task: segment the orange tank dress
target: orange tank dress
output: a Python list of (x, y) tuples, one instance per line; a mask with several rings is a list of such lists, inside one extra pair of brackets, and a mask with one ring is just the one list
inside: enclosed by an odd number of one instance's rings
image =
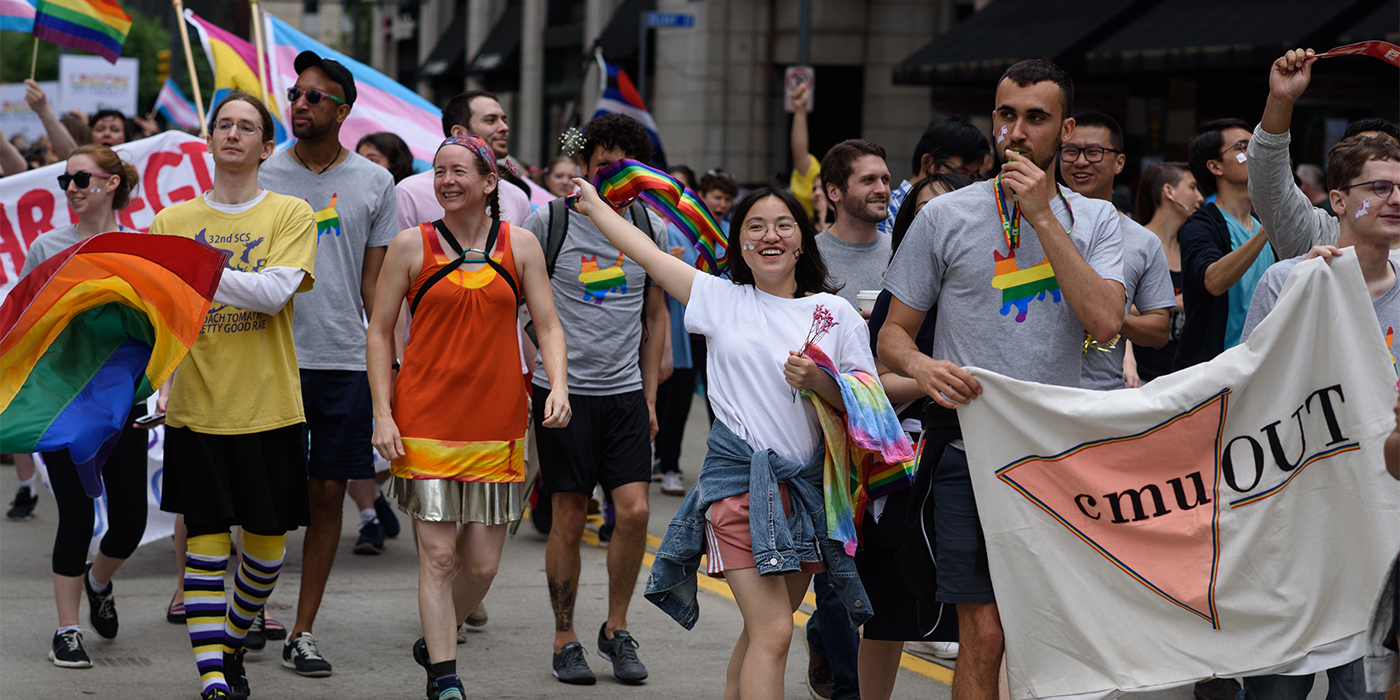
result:
[[(404, 511), (423, 520), (475, 521), (495, 524), (520, 519), (529, 406), (522, 376), (517, 330), (517, 299), (509, 283), (487, 264), (475, 270), (456, 269), (427, 290), (410, 322), (408, 339), (392, 395), (391, 410), (406, 453), (391, 463), (391, 491)], [(425, 282), (457, 256), (446, 253), (432, 223), (420, 224), (423, 254), (422, 269), (405, 296), (410, 303)], [(510, 224), (502, 222), (492, 257), (508, 271), (516, 270), (510, 243)]]

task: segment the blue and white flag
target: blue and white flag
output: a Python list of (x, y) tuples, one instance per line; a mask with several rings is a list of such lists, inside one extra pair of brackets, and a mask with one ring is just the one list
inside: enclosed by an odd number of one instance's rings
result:
[(193, 102), (188, 99), (174, 81), (167, 78), (162, 87), (155, 102), (155, 109), (166, 118), (168, 122), (181, 128), (196, 129), (201, 128), (196, 108)]

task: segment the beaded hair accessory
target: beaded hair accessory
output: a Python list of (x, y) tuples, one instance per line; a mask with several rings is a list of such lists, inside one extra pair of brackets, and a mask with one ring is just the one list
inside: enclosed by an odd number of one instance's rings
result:
[[(444, 140), (440, 145), (438, 150), (450, 145), (462, 146), (474, 152), (481, 160), (487, 164), (492, 174), (500, 177), (494, 153), (490, 147), (481, 137), (471, 134), (464, 136), (452, 136)], [(505, 159), (504, 163), (511, 173), (518, 176), (518, 172), (509, 159)]]
[(586, 144), (586, 139), (581, 131), (575, 127), (571, 127), (564, 132), (560, 136), (561, 149), (564, 154), (575, 158), (583, 149)]

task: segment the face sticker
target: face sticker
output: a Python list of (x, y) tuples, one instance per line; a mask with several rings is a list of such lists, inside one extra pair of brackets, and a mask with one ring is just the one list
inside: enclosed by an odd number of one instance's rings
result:
[(1238, 153), (1236, 156), (1237, 163), (1243, 164), (1247, 162), (1247, 158), (1245, 153)]
[(997, 142), (999, 144), (1006, 140), (1007, 135), (1009, 128), (1007, 125), (1003, 125), (998, 133)]
[(90, 193), (96, 194), (101, 192), (100, 188), (95, 188), (95, 187), (90, 189)]
[(742, 245), (742, 250), (756, 250), (756, 246), (752, 242), (744, 241)]
[(1359, 219), (1368, 213), (1371, 200), (1367, 199), (1362, 201), (1361, 205), (1354, 214), (1354, 219)]

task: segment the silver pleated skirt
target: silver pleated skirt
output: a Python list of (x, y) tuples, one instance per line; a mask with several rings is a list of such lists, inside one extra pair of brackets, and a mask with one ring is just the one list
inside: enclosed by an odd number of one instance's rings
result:
[(413, 518), (431, 522), (479, 522), (488, 525), (507, 524), (521, 519), (523, 514), (524, 482), (497, 483), (456, 481), (448, 479), (407, 479), (397, 476), (390, 476), (386, 495), (397, 500), (400, 510)]

